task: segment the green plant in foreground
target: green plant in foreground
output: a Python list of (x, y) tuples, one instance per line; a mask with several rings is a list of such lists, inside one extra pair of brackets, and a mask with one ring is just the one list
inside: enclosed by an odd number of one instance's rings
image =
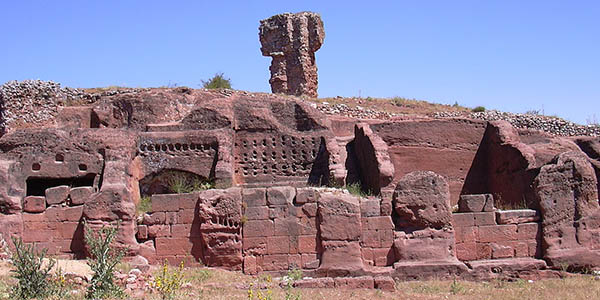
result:
[(288, 271), (287, 276), (287, 280), (286, 284), (284, 288), (285, 292), (285, 299), (288, 300), (300, 300), (301, 298), (301, 294), (299, 293), (293, 293), (293, 286), (295, 281), (300, 280), (304, 277), (303, 276), (302, 270), (295, 268), (293, 269)]
[(184, 279), (183, 270), (184, 265), (183, 260), (177, 269), (170, 271), (168, 265), (167, 261), (165, 261), (161, 270), (155, 277), (152, 283), (153, 288), (155, 288), (160, 294), (162, 300), (173, 299), (178, 291), (184, 283)]
[(116, 267), (121, 261), (126, 251), (115, 249), (112, 244), (118, 232), (119, 224), (115, 227), (103, 225), (99, 230), (95, 231), (91, 228), (88, 223), (84, 221), (85, 233), (85, 239), (86, 243), (89, 247), (90, 257), (87, 262), (94, 274), (89, 285), (86, 296), (87, 299), (105, 299), (111, 297), (116, 298), (120, 298), (124, 297), (124, 293), (121, 287), (115, 283), (114, 272)]
[(454, 295), (459, 294), (464, 292), (464, 288), (460, 283), (456, 281), (456, 279), (455, 277), (451, 285), (450, 286), (450, 292)]
[(52, 286), (50, 279), (50, 271), (57, 262), (51, 258), (48, 262), (44, 267), (43, 262), (48, 249), (44, 249), (40, 252), (34, 250), (34, 245), (25, 245), (20, 237), (19, 239), (13, 237), (12, 240), (15, 246), (15, 251), (12, 256), (12, 263), (15, 269), (11, 270), (14, 274), (13, 277), (19, 281), (11, 290), (10, 293), (11, 299), (30, 299), (35, 298), (42, 299), (46, 298), (50, 295)]
[(202, 87), (206, 89), (231, 89), (231, 81), (230, 79), (225, 77), (223, 73), (216, 73), (213, 77), (206, 81), (202, 80)]
[(168, 176), (167, 182), (169, 191), (176, 194), (185, 193), (189, 193), (194, 192), (201, 191), (214, 188), (214, 183), (208, 180), (202, 180), (192, 175), (188, 175), (183, 173), (175, 172), (171, 172)]

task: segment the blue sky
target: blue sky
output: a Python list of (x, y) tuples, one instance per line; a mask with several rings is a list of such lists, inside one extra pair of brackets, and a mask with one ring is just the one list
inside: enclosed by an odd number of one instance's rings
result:
[(589, 120), (600, 119), (600, 1), (288, 1), (58, 1), (4, 1), (0, 15), (2, 43), (0, 50), (0, 81), (32, 79), (53, 80), (70, 87), (94, 87), (116, 85), (147, 87), (175, 84), (199, 88), (200, 81), (220, 72), (231, 78), (234, 88), (251, 91), (268, 92), (270, 58), (261, 56), (258, 35), (259, 20), (278, 13), (309, 10), (320, 13), (325, 25), (326, 39), (316, 56), (319, 72), (319, 93), (321, 97), (338, 96), (389, 97), (398, 96), (428, 100), (433, 102), (477, 106), (514, 112), (538, 110), (584, 124)]

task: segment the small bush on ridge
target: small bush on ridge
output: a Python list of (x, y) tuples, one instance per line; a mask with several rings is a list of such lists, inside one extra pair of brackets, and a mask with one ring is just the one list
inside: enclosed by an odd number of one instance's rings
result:
[(213, 77), (206, 81), (202, 80), (202, 87), (206, 89), (231, 89), (231, 81), (229, 78), (225, 78), (223, 73), (216, 73)]

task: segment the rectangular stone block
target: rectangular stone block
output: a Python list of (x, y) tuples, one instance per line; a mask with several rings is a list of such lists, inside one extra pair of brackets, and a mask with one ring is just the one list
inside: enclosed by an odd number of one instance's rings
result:
[(179, 211), (180, 205), (179, 201), (179, 197), (175, 194), (155, 194), (151, 196), (152, 208), (152, 212), (175, 212)]
[(23, 209), (25, 212), (34, 213), (40, 213), (45, 211), (46, 207), (46, 198), (42, 196), (26, 196), (23, 202)]
[(319, 195), (317, 191), (316, 191), (312, 188), (297, 188), (296, 201), (294, 202), (298, 205), (300, 205), (308, 203), (316, 203)]
[(379, 234), (382, 249), (383, 248), (387, 248), (392, 246), (393, 245), (394, 237), (394, 231), (390, 229), (384, 229), (382, 230), (377, 230)]
[(256, 275), (258, 272), (257, 260), (256, 257), (252, 256), (245, 256), (243, 262), (243, 270), (244, 274), (249, 275)]
[(288, 255), (286, 254), (276, 254), (272, 255), (265, 255), (263, 258), (263, 262), (262, 266), (264, 271), (277, 271), (288, 270)]
[(166, 212), (165, 217), (165, 223), (170, 225), (177, 224), (178, 222), (177, 218), (178, 216), (178, 212)]
[(317, 257), (317, 254), (311, 254), (303, 253), (305, 254), (301, 254), (302, 266), (305, 269), (315, 269), (319, 267), (319, 261)]
[(168, 225), (151, 225), (149, 226), (148, 227), (148, 234), (149, 238), (162, 237), (166, 237), (170, 236), (170, 226)]
[(528, 240), (530, 241), (527, 241), (528, 249), (528, 254), (530, 257), (541, 258), (542, 256), (542, 245), (541, 241), (532, 240)]
[(80, 221), (82, 217), (83, 213), (83, 206), (80, 206), (76, 207), (64, 207), (62, 210), (62, 214), (60, 214), (60, 217), (61, 221), (76, 222)]
[(271, 237), (267, 237), (267, 254), (288, 254), (289, 252), (289, 237), (287, 236), (269, 236)]
[(81, 205), (83, 204), (90, 199), (92, 194), (93, 194), (93, 188), (91, 187), (74, 187), (70, 189), (69, 193), (70, 205)]
[(267, 205), (266, 198), (266, 189), (264, 188), (244, 188), (242, 191), (242, 195), (243, 203), (244, 201), (246, 207), (265, 206)]
[(307, 235), (309, 236), (299, 236), (297, 237), (298, 243), (298, 252), (301, 253), (317, 253), (317, 245), (316, 236), (312, 235)]
[(361, 197), (361, 204), (360, 202), (361, 210), (361, 216), (364, 217), (373, 217), (380, 216), (380, 200), (378, 199), (362, 199)]
[(477, 194), (475, 195), (461, 195), (458, 203), (459, 207), (459, 212), (494, 212), (494, 200), (492, 194)]
[(366, 229), (373, 230), (394, 229), (395, 227), (393, 222), (390, 216), (375, 216), (377, 217), (373, 217), (363, 218), (363, 220), (366, 220)]
[(493, 242), (509, 241), (517, 239), (517, 225), (491, 225), (489, 226), (480, 226), (478, 229), (479, 241), (484, 243)]
[(352, 240), (357, 241), (360, 239), (361, 231), (361, 219), (359, 214), (346, 216), (344, 215), (329, 215), (321, 220), (320, 228), (321, 232), (321, 238), (324, 240)]
[(542, 227), (540, 223), (526, 223), (524, 224), (518, 224), (517, 227), (517, 239), (520, 240), (541, 240), (542, 236)]
[(267, 254), (267, 238), (265, 237), (246, 237), (244, 238), (243, 239), (243, 246), (244, 254), (247, 255), (249, 254), (254, 255), (262, 255)]
[(301, 255), (299, 254), (292, 254), (288, 255), (288, 269), (292, 270), (293, 269), (300, 269), (302, 268), (302, 264)]
[(540, 220), (540, 214), (536, 210), (528, 209), (520, 209), (517, 210), (496, 211), (496, 218), (498, 224), (519, 224), (523, 223), (536, 222)]
[(456, 252), (456, 256), (459, 260), (463, 261), (467, 261), (476, 260), (479, 258), (477, 248), (477, 243), (473, 242), (468, 242), (466, 243), (457, 243), (455, 247)]
[(473, 213), (474, 223), (475, 226), (496, 225), (496, 217), (494, 212), (480, 212), (478, 213)]
[(274, 232), (274, 226), (272, 220), (249, 220), (243, 224), (243, 237), (248, 237), (273, 236)]
[(66, 201), (68, 197), (70, 189), (68, 185), (61, 185), (63, 186), (59, 186), (46, 189), (45, 192), (46, 200), (48, 205), (53, 205), (60, 204)]
[(360, 277), (338, 277), (334, 278), (335, 288), (348, 289), (374, 289), (374, 281), (373, 277), (369, 276), (362, 276)]
[(392, 277), (388, 276), (376, 276), (378, 277), (374, 277), (375, 288), (379, 290), (391, 292), (393, 292), (396, 290), (395, 283), (394, 279)]
[(145, 215), (143, 219), (143, 224), (146, 225), (150, 225), (165, 224), (166, 220), (166, 213), (164, 212), (153, 212), (153, 213)]
[(78, 223), (72, 222), (62, 222), (57, 224), (58, 226), (58, 235), (60, 238), (67, 239), (83, 239), (83, 225)]
[(44, 242), (49, 242), (53, 239), (52, 238), (55, 233), (54, 231), (46, 230), (34, 230), (36, 231), (32, 231), (24, 232), (22, 237), (24, 243), (28, 243), (37, 242), (35, 243)]
[(289, 205), (293, 205), (296, 194), (296, 190), (294, 187), (286, 186), (279, 187), (271, 187), (267, 189), (267, 206)]
[(470, 226), (466, 227), (458, 227), (454, 228), (455, 230), (455, 237), (456, 243), (466, 243), (475, 242), (477, 241), (478, 233), (478, 227), (476, 226)]
[[(176, 213), (178, 214), (177, 218), (179, 224), (192, 224), (196, 218), (194, 209), (181, 209)], [(198, 221), (199, 223), (199, 218)]]
[(159, 237), (155, 239), (156, 250), (156, 254), (160, 256), (165, 255), (186, 255), (190, 253), (192, 249), (193, 245), (188, 238)]
[(453, 213), (452, 216), (453, 221), (452, 222), (454, 227), (464, 227), (475, 226), (473, 213)]
[(514, 256), (514, 251), (512, 247), (508, 245), (504, 244), (494, 243), (490, 243), (490, 246), (492, 250), (492, 259), (510, 258)]
[(377, 230), (364, 230), (362, 231), (361, 240), (361, 246), (366, 247), (374, 248), (378, 248), (381, 247), (381, 240), (379, 234)]
[(299, 288), (326, 288), (331, 289), (335, 288), (335, 283), (333, 278), (328, 277), (324, 277), (322, 278), (311, 278), (299, 280), (295, 282), (294, 283), (294, 287)]
[(249, 207), (245, 209), (245, 213), (244, 214), (248, 220), (265, 220), (269, 219), (269, 208), (266, 206), (257, 206), (253, 207)]
[[(176, 224), (171, 226), (171, 236), (176, 237), (188, 237), (192, 236), (192, 225), (190, 224)], [(200, 236), (199, 227), (195, 236)]]
[(391, 248), (374, 248), (373, 251), (375, 266), (389, 266), (393, 264), (394, 262), (394, 255), (395, 257), (394, 250)]

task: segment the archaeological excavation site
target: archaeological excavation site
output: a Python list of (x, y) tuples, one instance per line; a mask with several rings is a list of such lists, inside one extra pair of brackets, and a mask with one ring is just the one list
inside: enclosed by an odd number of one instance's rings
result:
[[(424, 115), (406, 115), (383, 118), (356, 117), (324, 112), (314, 100), (317, 96), (317, 71), (315, 54), (325, 39), (322, 20), (315, 13), (281, 14), (260, 22), (261, 55), (271, 57), (271, 94), (222, 89), (148, 88), (79, 90), (41, 81), (7, 82), (2, 88), (0, 155), (0, 232), (10, 245), (11, 235), (47, 249), (50, 256), (85, 259), (84, 219), (93, 228), (119, 224), (117, 246), (127, 250), (127, 259), (147, 260), (151, 264), (163, 263), (201, 265), (252, 274), (283, 274), (297, 268), (312, 278), (296, 281), (298, 287), (355, 287), (393, 289), (394, 280), (445, 279), (546, 278), (565, 266), (572, 270), (600, 267), (600, 209), (599, 204), (600, 138), (590, 135), (567, 136), (533, 128), (516, 127), (503, 120), (489, 121), (462, 116), (436, 117)], [(150, 204), (144, 212), (139, 209), (143, 203)]]

